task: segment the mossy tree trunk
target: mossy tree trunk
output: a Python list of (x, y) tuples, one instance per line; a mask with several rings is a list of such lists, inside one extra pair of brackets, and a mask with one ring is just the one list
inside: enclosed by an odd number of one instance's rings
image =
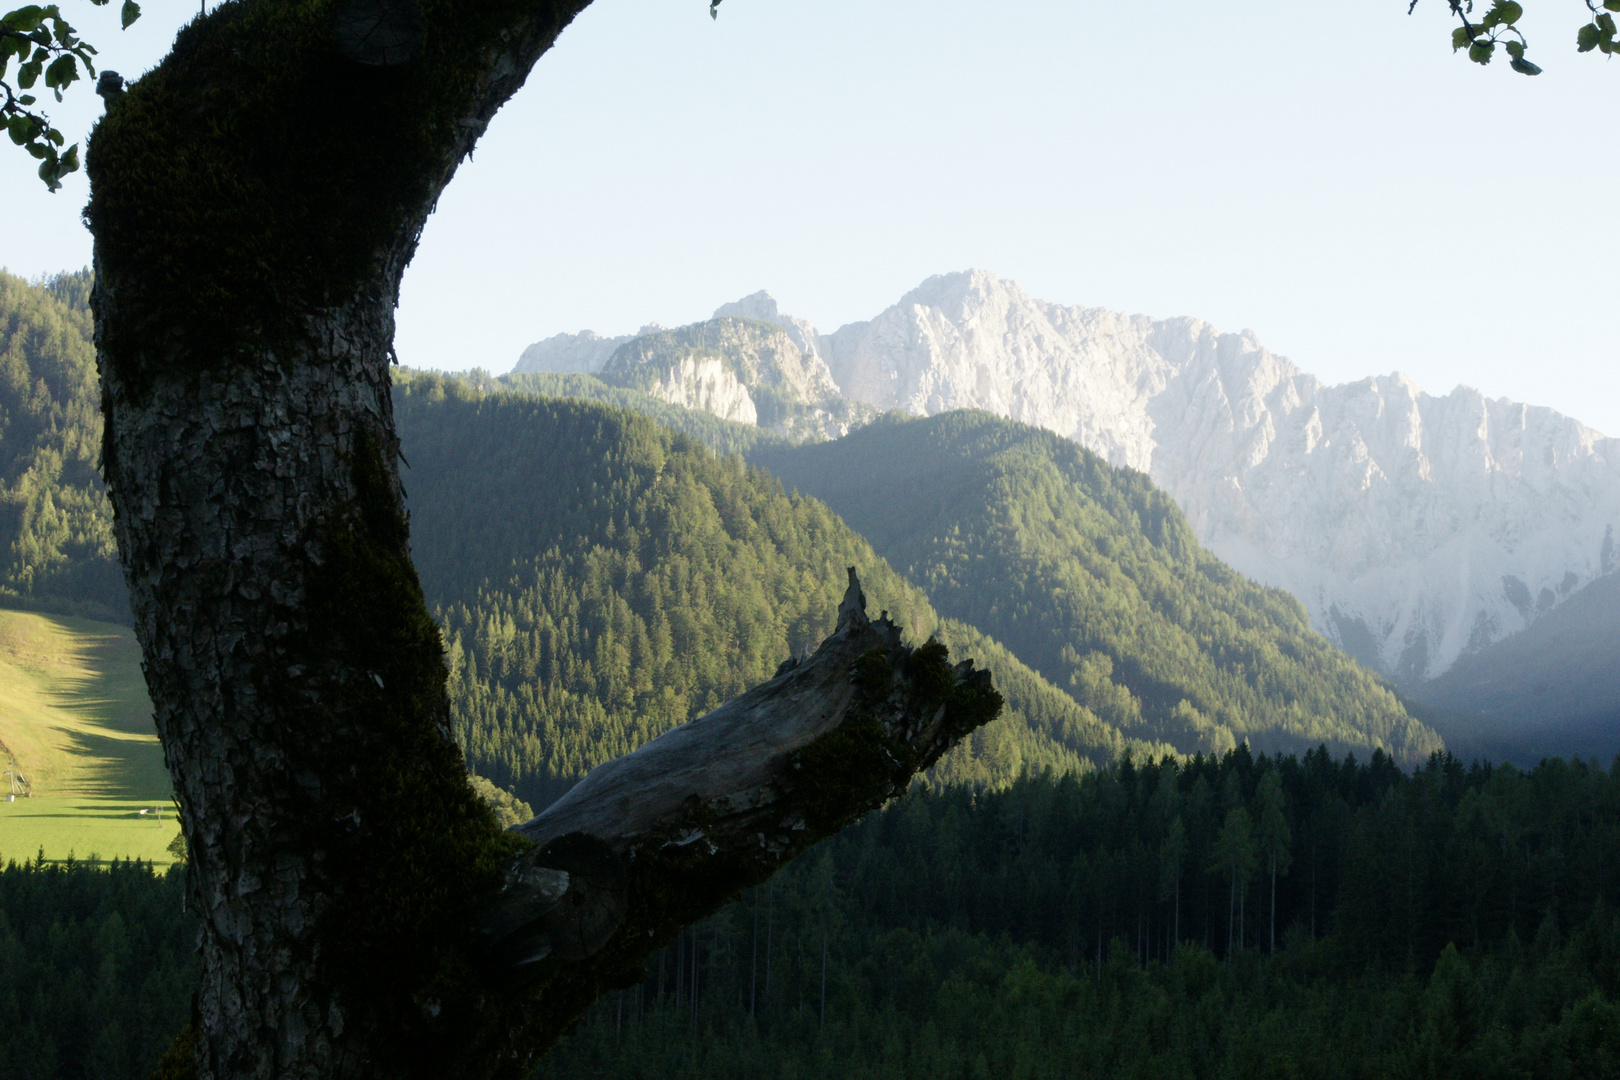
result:
[(459, 929), (499, 886), (502, 861), (513, 849), (471, 792), (449, 730), (442, 656), (409, 559), (390, 395), (393, 313), (403, 270), (436, 198), (491, 116), (583, 4), (239, 1), (185, 26), (164, 63), (110, 102), (88, 153), (96, 269), (94, 303), (106, 429), (103, 458), (147, 676), (192, 855), (192, 891), (203, 925), (196, 1064), (209, 1076), (336, 1076), (439, 1067), (453, 1072), (467, 1038), (445, 1032), (477, 1025), (485, 1013), (461, 987), (472, 978), (455, 946)]
[(441, 647), (410, 561), (390, 396), (393, 314), (402, 272), (436, 198), (491, 117), (584, 3), (233, 0), (183, 29), (169, 58), (110, 103), (89, 147), (97, 341), (106, 423), (104, 462), (148, 683), (191, 850), (191, 893), (201, 919), (202, 980), (191, 1038), (197, 1073), (211, 1077), (513, 1076), (600, 992), (638, 977), (641, 961), (677, 930), (891, 793), (965, 731), (993, 715), (998, 701), (984, 676), (945, 666), (941, 649), (914, 654), (848, 602), (838, 632), (813, 660), (691, 728), (721, 742), (663, 741), (606, 769), (556, 812), (505, 835), (472, 792), (450, 731)]

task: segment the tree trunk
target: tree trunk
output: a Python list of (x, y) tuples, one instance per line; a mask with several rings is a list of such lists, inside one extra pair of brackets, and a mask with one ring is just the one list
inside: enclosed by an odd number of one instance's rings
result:
[(1270, 934), (1269, 953), (1274, 955), (1275, 951), (1275, 896), (1276, 874), (1276, 856), (1273, 852), (1271, 861), (1270, 910)]
[(202, 973), (193, 1028), (164, 1067), (209, 1077), (513, 1076), (600, 992), (636, 982), (647, 956), (696, 919), (903, 784), (998, 703), (984, 676), (901, 646), (894, 626), (866, 621), (854, 581), (835, 635), (812, 660), (746, 697), (600, 770), (519, 834), (503, 834), (471, 790), (449, 728), (443, 652), (410, 561), (390, 395), (393, 317), (401, 276), (432, 205), (489, 120), (587, 0), (449, 1), (432, 9), (432, 34), (417, 0), (239, 0), (187, 25), (164, 63), (110, 101), (87, 154), (97, 277), (93, 299), (106, 424), (103, 460), (147, 680), (191, 855), (191, 899), (199, 911)]
[(1227, 956), (1231, 956), (1233, 946), (1237, 899), (1237, 872), (1234, 867), (1229, 898), (1229, 928)]

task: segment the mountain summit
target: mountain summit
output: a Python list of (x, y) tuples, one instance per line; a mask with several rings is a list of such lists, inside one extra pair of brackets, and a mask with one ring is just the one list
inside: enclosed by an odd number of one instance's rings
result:
[(1463, 655), (1523, 629), (1588, 583), (1617, 568), (1615, 525), (1620, 519), (1620, 443), (1552, 410), (1487, 397), (1469, 387), (1434, 396), (1398, 373), (1331, 387), (1266, 349), (1251, 333), (1227, 334), (1195, 318), (1156, 319), (1042, 302), (995, 274), (974, 270), (931, 277), (876, 317), (825, 335), (781, 312), (768, 293), (755, 294), (716, 312), (774, 323), (825, 368), (844, 395), (877, 407), (930, 415), (960, 408), (979, 408), (1066, 435), (1112, 463), (1145, 471), (1178, 501), (1201, 542), (1240, 572), (1290, 591), (1305, 604), (1314, 626), (1363, 661), (1410, 684), (1439, 675)]

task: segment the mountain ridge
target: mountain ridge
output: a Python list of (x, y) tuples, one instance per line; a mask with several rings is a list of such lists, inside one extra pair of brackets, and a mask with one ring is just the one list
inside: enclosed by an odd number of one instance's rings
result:
[(1037, 301), (1016, 285), (983, 270), (930, 277), (876, 317), (821, 335), (761, 292), (722, 308), (793, 328), (805, 353), (823, 361), (842, 393), (874, 407), (931, 415), (957, 408), (978, 408), (1058, 432), (1117, 464), (1144, 470), (1175, 497), (1202, 543), (1242, 573), (1292, 593), (1306, 605), (1314, 627), (1364, 662), (1412, 686), (1442, 673), (1459, 658), (1525, 629), (1583, 586), (1616, 568), (1615, 528), (1620, 519), (1620, 443), (1552, 410), (1488, 397), (1468, 386), (1434, 396), (1399, 372), (1330, 386), (1267, 349), (1249, 332), (1226, 334), (1196, 318), (1155, 319)]

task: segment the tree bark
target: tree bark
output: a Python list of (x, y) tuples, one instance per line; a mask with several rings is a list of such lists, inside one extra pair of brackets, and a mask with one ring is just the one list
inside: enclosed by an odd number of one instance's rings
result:
[(191, 854), (191, 900), (199, 911), (202, 973), (192, 1030), (168, 1065), (206, 1077), (513, 1076), (600, 992), (638, 979), (641, 963), (683, 926), (893, 791), (999, 703), (983, 674), (946, 667), (940, 649), (906, 650), (892, 625), (866, 621), (855, 586), (837, 632), (810, 663), (599, 772), (518, 834), (503, 834), (472, 791), (449, 727), (442, 649), (410, 561), (390, 395), (393, 319), (401, 276), (432, 205), (489, 120), (587, 0), (239, 0), (185, 26), (164, 63), (112, 99), (87, 153), (96, 281), (93, 299), (106, 424), (103, 461), (147, 679)]

